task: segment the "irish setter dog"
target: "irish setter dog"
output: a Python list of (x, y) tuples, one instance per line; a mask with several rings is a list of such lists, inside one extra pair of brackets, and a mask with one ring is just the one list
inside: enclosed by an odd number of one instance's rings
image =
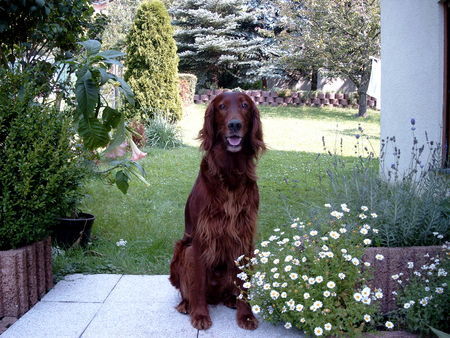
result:
[(222, 303), (228, 307), (237, 308), (237, 322), (240, 327), (246, 329), (257, 329), (258, 323), (247, 301), (237, 299), (242, 281), (236, 277), (238, 269), (233, 261), (241, 255), (252, 256), (259, 200), (259, 195), (255, 170), (257, 156), (265, 150), (259, 111), (250, 97), (242, 93), (226, 92), (214, 98), (206, 109), (203, 129), (198, 134), (204, 154), (197, 179), (187, 201), (185, 209), (185, 230), (183, 238), (176, 243), (170, 269), (170, 282), (180, 290), (182, 299), (176, 310), (182, 313), (189, 313), (192, 325), (198, 329), (208, 329), (212, 324), (208, 310), (208, 304)]

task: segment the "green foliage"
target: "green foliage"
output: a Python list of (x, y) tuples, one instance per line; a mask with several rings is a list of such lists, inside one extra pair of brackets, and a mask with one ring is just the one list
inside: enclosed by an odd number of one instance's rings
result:
[(163, 113), (172, 121), (180, 119), (182, 115), (181, 103), (178, 86), (178, 57), (176, 53), (176, 46), (173, 36), (173, 31), (168, 13), (163, 3), (156, 0), (142, 2), (137, 11), (133, 25), (127, 39), (127, 54), (125, 78), (129, 83), (136, 95), (137, 102), (142, 112), (150, 117)]
[(15, 248), (43, 239), (48, 233), (50, 226), (54, 224), (56, 217), (62, 216), (71, 211), (80, 197), (78, 188), (86, 174), (79, 160), (79, 149), (75, 142), (71, 121), (66, 116), (31, 100), (38, 90), (33, 82), (28, 82), (24, 75), (18, 75), (2, 71), (0, 85), (0, 250)]
[(361, 97), (359, 115), (364, 115), (366, 111), (366, 94), (370, 77), (371, 65), (370, 57), (380, 55), (380, 9), (378, 0), (371, 1), (341, 0), (336, 1), (320, 0), (297, 0), (289, 2), (286, 13), (291, 19), (288, 34), (283, 35), (284, 45), (286, 53), (282, 60), (286, 67), (308, 72), (316, 71), (321, 68), (329, 70), (327, 77), (348, 77), (356, 86)]
[(195, 93), (196, 89), (197, 79), (196, 75), (184, 73), (179, 73), (178, 75), (180, 94), (183, 103), (185, 104), (189, 104), (193, 103)]
[(344, 203), (342, 212), (334, 211), (325, 219), (315, 218), (305, 223), (296, 218), (292, 224), (276, 228), (270, 237), (258, 244), (254, 258), (238, 257), (236, 263), (244, 271), (237, 276), (243, 280), (241, 296), (249, 299), (253, 312), (258, 313), (266, 320), (273, 323), (283, 323), (286, 328), (297, 327), (307, 335), (342, 336), (358, 336), (372, 326), (377, 309), (376, 300), (383, 297), (382, 292), (376, 288), (367, 287), (370, 276), (369, 268), (361, 268), (365, 264), (362, 259), (364, 252), (364, 246), (370, 244), (370, 239), (366, 238), (371, 228), (368, 224), (358, 226), (356, 231), (352, 231), (356, 222)]
[(146, 129), (146, 133), (147, 143), (150, 147), (154, 147), (161, 148), (165, 149), (178, 147), (182, 145), (182, 142), (180, 132), (177, 126), (162, 116), (156, 116), (149, 121)]
[[(114, 82), (124, 95), (130, 104), (134, 105), (134, 95), (130, 87), (124, 80), (113, 74), (108, 72), (109, 66), (113, 64), (117, 64), (121, 65), (117, 59), (125, 54), (112, 50), (107, 50), (100, 53), (101, 43), (95, 40), (88, 40), (80, 43), (84, 47), (85, 52), (79, 59), (75, 58), (65, 62), (73, 66), (77, 69), (76, 74), (75, 94), (77, 102), (75, 120), (78, 124), (78, 132), (83, 140), (85, 147), (89, 150), (94, 150), (101, 147), (105, 147), (111, 142), (110, 148), (122, 143), (125, 139), (124, 128), (124, 118), (119, 110), (109, 107), (106, 101), (101, 99), (100, 88), (108, 82)], [(109, 133), (113, 129), (117, 129), (111, 141)]]
[(445, 332), (450, 332), (450, 324), (448, 320), (448, 315), (450, 311), (449, 293), (450, 277), (449, 269), (450, 271), (449, 246), (444, 246), (443, 254), (439, 257), (430, 257), (428, 264), (421, 266), (414, 266), (412, 262), (405, 262), (411, 272), (409, 276), (401, 276), (402, 283), (402, 287), (398, 292), (397, 301), (400, 309), (394, 314), (399, 324), (405, 326), (409, 331), (419, 333), (427, 336), (431, 334), (430, 326)]
[[(440, 166), (439, 156), (441, 147), (428, 143), (431, 158), (427, 160), (422, 159), (425, 145), (419, 147), (416, 138), (413, 133), (412, 159), (409, 168), (400, 176), (398, 169), (398, 164), (400, 157), (399, 151), (395, 144), (395, 138), (381, 141), (382, 149), (379, 162), (374, 155), (360, 140), (367, 139), (361, 128), (357, 134), (358, 140), (355, 148), (359, 156), (350, 164), (344, 162), (340, 156), (330, 153), (332, 165), (327, 168), (327, 172), (332, 190), (326, 197), (332, 202), (345, 200), (351, 209), (365, 203), (378, 215), (376, 223), (381, 233), (373, 240), (376, 246), (400, 247), (407, 246), (437, 245), (449, 239), (450, 229), (450, 209), (449, 178), (436, 171)], [(398, 162), (392, 164), (385, 170), (385, 156), (390, 145)], [(382, 170), (380, 175), (380, 163)]]

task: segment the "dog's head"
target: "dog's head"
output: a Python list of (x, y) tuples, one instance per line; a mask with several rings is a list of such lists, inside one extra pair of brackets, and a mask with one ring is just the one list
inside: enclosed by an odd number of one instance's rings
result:
[(266, 149), (263, 140), (262, 127), (260, 119), (260, 114), (253, 100), (247, 95), (243, 93), (231, 92), (226, 92), (215, 97), (210, 103), (206, 109), (203, 129), (199, 132), (199, 137), (202, 142), (201, 146), (203, 150), (207, 151), (211, 150), (214, 146), (222, 144), (228, 152), (236, 153), (241, 151), (245, 151), (256, 156)]

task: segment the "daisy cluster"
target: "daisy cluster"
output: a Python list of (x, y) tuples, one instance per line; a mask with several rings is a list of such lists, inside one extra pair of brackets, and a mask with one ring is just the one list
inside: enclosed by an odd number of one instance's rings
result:
[[(448, 315), (450, 312), (450, 294), (449, 290), (450, 278), (449, 270), (450, 268), (450, 248), (449, 243), (445, 243), (442, 247), (442, 252), (438, 255), (434, 255), (424, 254), (427, 260), (426, 264), (415, 266), (414, 262), (406, 262), (405, 264), (409, 273), (399, 273), (391, 276), (400, 286), (399, 290), (393, 292), (393, 296), (396, 297), (402, 316), (403, 325), (408, 329), (426, 335), (431, 334), (429, 330), (428, 325), (441, 330), (445, 332), (450, 332), (450, 324), (448, 320)], [(425, 321), (427, 325), (423, 325)]]
[(286, 329), (297, 327), (306, 333), (321, 336), (354, 334), (356, 331), (374, 324), (373, 318), (377, 308), (377, 300), (383, 297), (383, 290), (367, 286), (367, 281), (370, 277), (370, 265), (362, 259), (366, 247), (371, 244), (368, 234), (376, 232), (369, 224), (376, 214), (371, 215), (367, 207), (363, 206), (356, 214), (360, 224), (349, 226), (351, 210), (344, 204), (334, 211), (328, 203), (325, 207), (330, 208), (329, 219), (317, 224), (295, 220), (290, 225), (274, 229), (268, 239), (261, 242), (254, 252), (254, 257), (238, 257), (236, 263), (242, 271), (237, 275), (242, 281), (240, 298), (247, 298), (251, 304), (253, 312), (274, 323), (282, 322)]

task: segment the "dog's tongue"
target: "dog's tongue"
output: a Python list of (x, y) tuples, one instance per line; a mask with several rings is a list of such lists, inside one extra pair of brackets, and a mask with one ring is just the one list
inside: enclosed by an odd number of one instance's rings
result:
[(241, 138), (239, 137), (232, 137), (228, 138), (229, 143), (233, 146), (236, 146), (240, 144)]

